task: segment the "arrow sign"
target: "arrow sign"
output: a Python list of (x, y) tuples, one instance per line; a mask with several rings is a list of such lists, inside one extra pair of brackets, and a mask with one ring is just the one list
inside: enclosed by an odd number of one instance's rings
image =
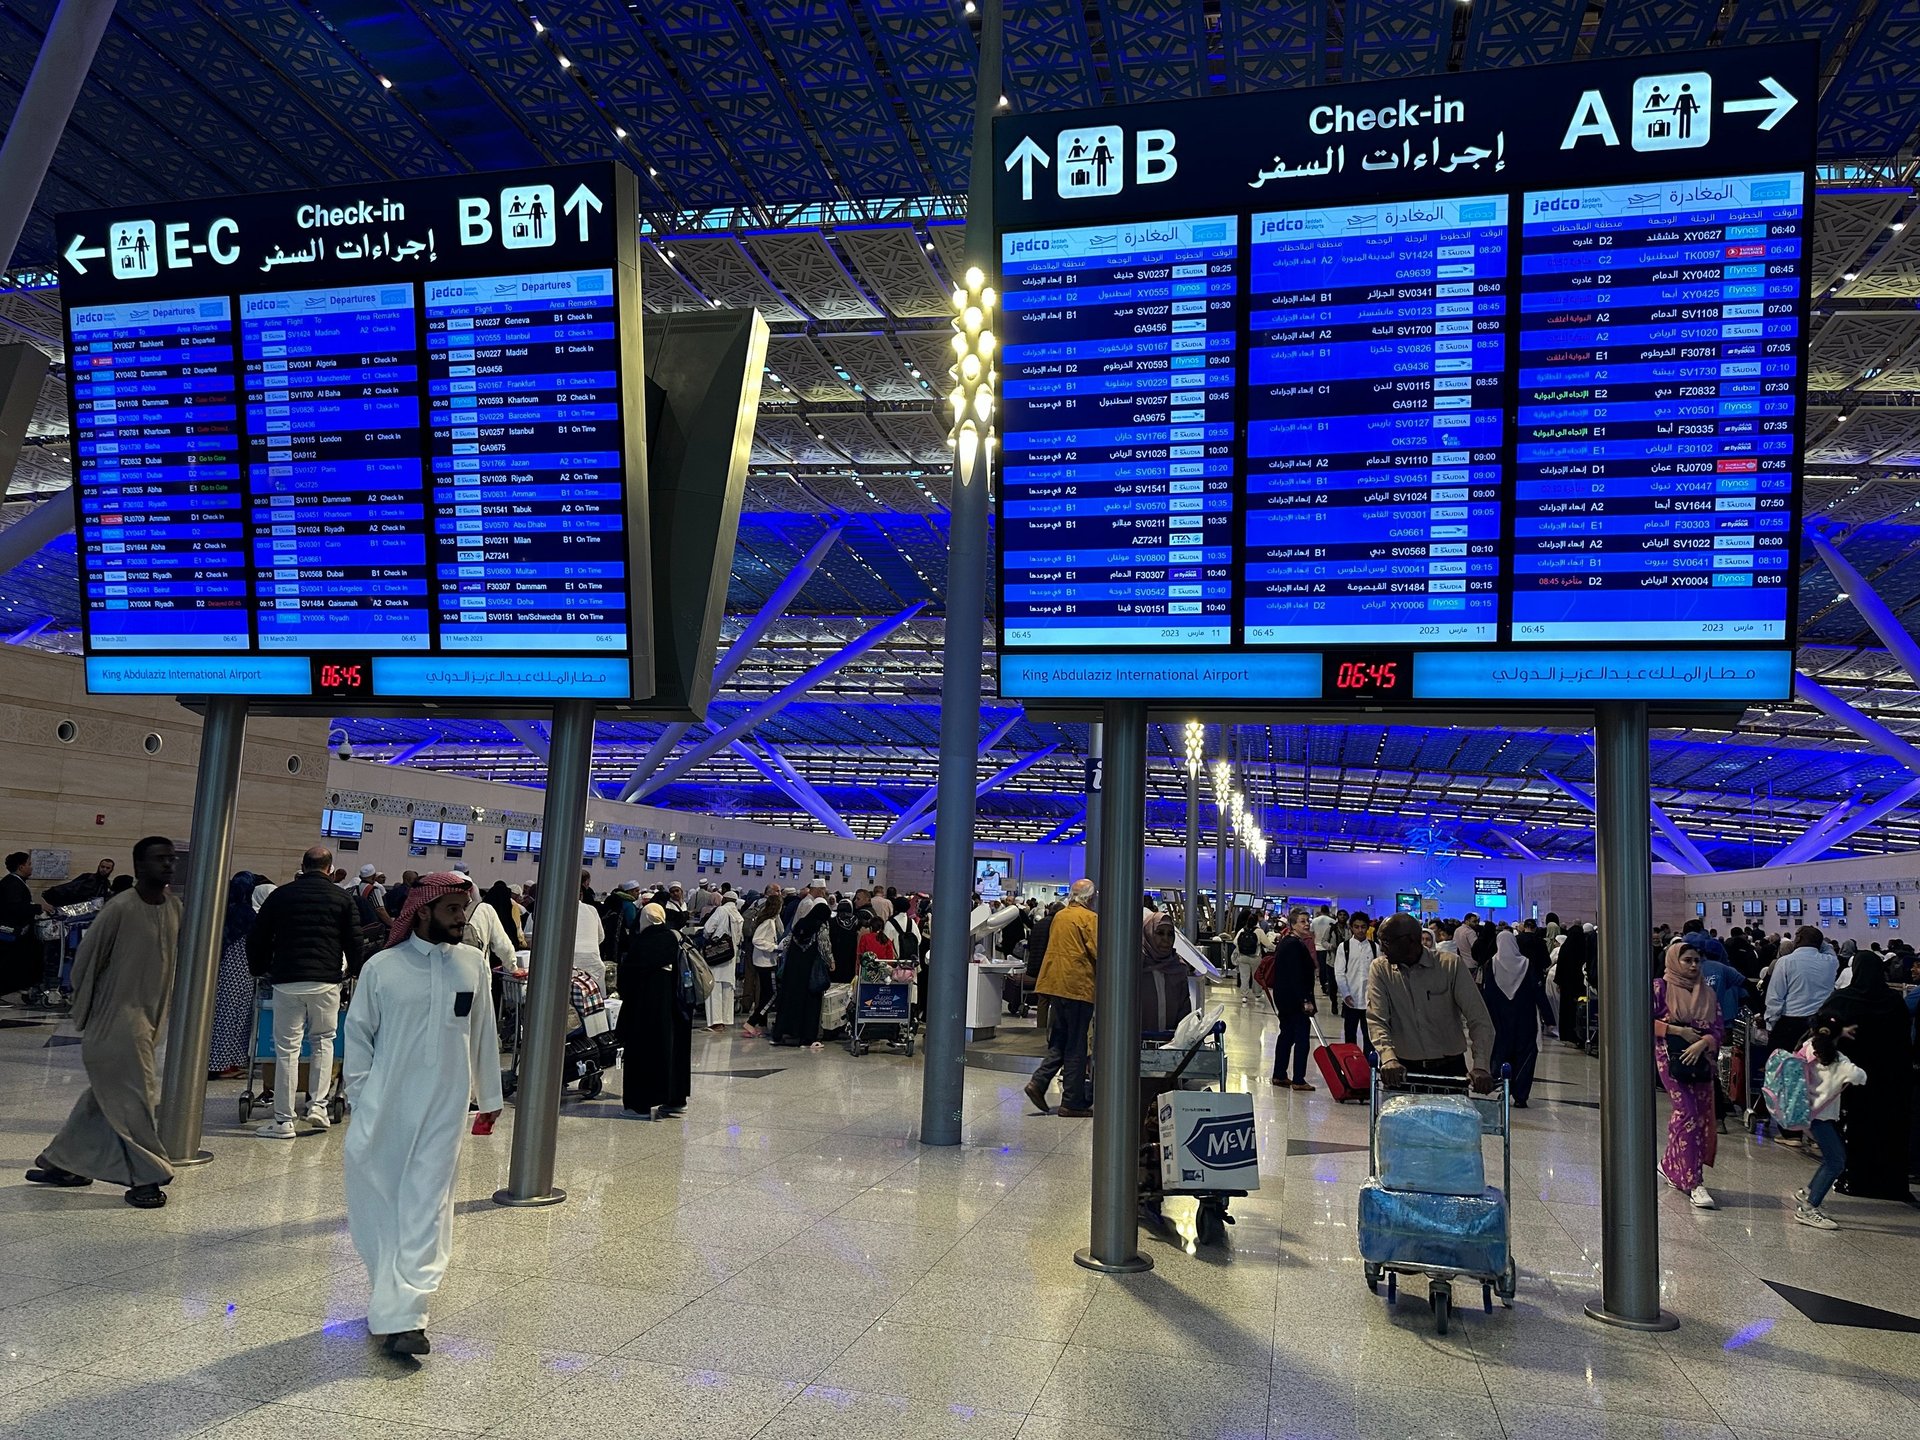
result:
[(1797, 98), (1770, 76), (1761, 78), (1760, 84), (1768, 93), (1763, 97), (1726, 101), (1722, 109), (1727, 113), (1770, 112), (1760, 123), (1758, 128), (1762, 131), (1772, 130), (1797, 104)]
[(84, 247), (84, 236), (77, 233), (63, 253), (63, 257), (80, 274), (87, 274), (87, 268), (83, 260), (105, 258), (106, 252), (104, 247)]
[(1021, 166), (1022, 200), (1033, 199), (1032, 176), (1033, 163), (1037, 161), (1042, 168), (1050, 168), (1051, 160), (1047, 153), (1030, 138), (1025, 136), (1006, 161), (1004, 168), (1011, 171), (1017, 163)]
[(599, 213), (604, 209), (601, 199), (583, 183), (575, 191), (563, 204), (563, 213), (578, 214), (579, 240), (584, 243), (589, 237), (589, 211)]

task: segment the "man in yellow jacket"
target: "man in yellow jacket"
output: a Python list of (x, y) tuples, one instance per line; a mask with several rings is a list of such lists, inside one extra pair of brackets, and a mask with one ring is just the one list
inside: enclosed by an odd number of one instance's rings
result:
[(1071, 885), (1067, 904), (1052, 921), (1046, 952), (1036, 984), (1036, 992), (1051, 997), (1047, 1055), (1024, 1090), (1040, 1114), (1052, 1113), (1045, 1097), (1056, 1074), (1061, 1079), (1062, 1101), (1058, 1114), (1081, 1119), (1092, 1115), (1092, 1095), (1087, 1075), (1088, 1039), (1094, 1010), (1097, 919), (1092, 907), (1096, 887), (1091, 879), (1083, 878)]

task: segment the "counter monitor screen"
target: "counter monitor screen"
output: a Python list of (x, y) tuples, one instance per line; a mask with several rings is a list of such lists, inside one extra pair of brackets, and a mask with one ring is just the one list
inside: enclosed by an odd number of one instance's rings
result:
[(604, 858), (609, 861), (617, 861), (622, 858), (623, 850), (623, 842), (617, 838), (606, 838), (603, 843)]
[(712, 863), (715, 865), (723, 865), (727, 859), (727, 852), (723, 849), (716, 849), (712, 853)]
[(503, 844), (504, 853), (525, 853), (529, 847), (529, 833), (523, 829), (506, 829)]
[(1789, 913), (1793, 915), (1799, 915), (1803, 914), (1803, 900), (1799, 897), (1793, 897), (1788, 901)]
[(657, 843), (647, 843), (645, 851), (645, 858), (648, 863), (658, 863), (662, 857), (662, 846)]
[(443, 822), (441, 826), (441, 843), (447, 846), (466, 846), (468, 837), (468, 825), (452, 822)]
[(668, 863), (676, 863), (678, 859), (678, 844), (667, 844), (662, 847), (662, 859)]
[(1465, 72), (1090, 111), (1008, 115), (995, 120), (1000, 412), (995, 492), (1000, 694), (1067, 701), (1127, 696), (1355, 709), (1431, 704), (1589, 706), (1607, 698), (1722, 703), (1789, 697), (1795, 621), (1817, 67), (1811, 44)]
[(411, 828), (411, 840), (414, 845), (437, 845), (441, 843), (441, 822), (434, 820), (413, 820)]
[(1899, 909), (1897, 897), (1892, 894), (1881, 894), (1880, 899), (1880, 905), (1881, 913), (1887, 915), (1897, 914)]
[(622, 166), (601, 163), (73, 213), (56, 221), (74, 431), (76, 513), (87, 685), (97, 693), (225, 694), (364, 707), (431, 699), (631, 698), (652, 693), (647, 513), (627, 489), (644, 475), (635, 177)]
[(600, 858), (602, 841), (598, 836), (584, 836), (582, 843), (582, 858), (589, 860)]

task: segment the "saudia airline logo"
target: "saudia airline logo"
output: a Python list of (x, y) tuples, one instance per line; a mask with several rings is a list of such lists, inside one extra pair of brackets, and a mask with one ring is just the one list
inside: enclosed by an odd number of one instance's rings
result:
[(1214, 1169), (1250, 1168), (1257, 1163), (1255, 1128), (1251, 1120), (1220, 1117), (1201, 1120), (1195, 1123), (1185, 1142), (1188, 1151)]

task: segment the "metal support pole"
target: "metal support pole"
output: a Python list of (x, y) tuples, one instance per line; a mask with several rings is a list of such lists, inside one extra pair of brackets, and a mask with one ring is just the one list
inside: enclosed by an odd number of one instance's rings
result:
[(1086, 780), (1086, 817), (1083, 829), (1086, 851), (1086, 877), (1094, 879), (1097, 889), (1104, 890), (1104, 880), (1100, 872), (1102, 849), (1102, 812), (1103, 726), (1098, 721), (1089, 724), (1088, 753)]
[(568, 1024), (572, 962), (595, 721), (594, 703), (587, 700), (556, 700), (548, 737), (550, 753), (543, 813), (544, 848), (538, 870), (534, 937), (526, 995), (523, 1052), (518, 1058), (518, 1078), (508, 1187), (494, 1193), (495, 1203), (516, 1208), (560, 1204), (567, 1196), (553, 1184), (565, 1034)]
[(1138, 1252), (1138, 1165), (1142, 1138), (1139, 1071), (1140, 1031), (1138, 997), (1141, 897), (1143, 892), (1146, 722), (1144, 701), (1107, 701), (1104, 707), (1107, 756), (1105, 796), (1107, 805), (1100, 861), (1105, 888), (1100, 892), (1095, 1012), (1093, 1177), (1090, 1245), (1074, 1255), (1077, 1264), (1108, 1274), (1151, 1270), (1152, 1261)]
[(1199, 808), (1200, 790), (1199, 767), (1189, 762), (1188, 773), (1184, 883), (1185, 887), (1185, 932), (1189, 940), (1198, 942), (1199, 836)]
[[(926, 1035), (919, 1140), (926, 1145), (953, 1146), (961, 1144), (965, 1069), (965, 1011), (970, 972), (971, 896), (986, 597), (990, 446), (981, 445), (970, 466), (958, 450), (951, 494), (936, 817), (934, 907), (925, 1008)], [(968, 262), (990, 277), (999, 272), (993, 245), (993, 167), (991, 133), (1002, 85), (1002, 0), (982, 0), (966, 241)]]
[(1646, 1018), (1652, 980), (1650, 879), (1651, 857), (1648, 717), (1644, 702), (1611, 702), (1597, 706), (1595, 810), (1599, 908), (1602, 1296), (1585, 1307), (1589, 1317), (1607, 1324), (1643, 1331), (1674, 1329), (1678, 1322), (1660, 1309), (1652, 1029)]
[(62, 0), (47, 30), (38, 56), (0, 147), (0, 269), (7, 268), (40, 190), (114, 8), (114, 0)]
[(1229, 814), (1224, 796), (1216, 795), (1217, 819), (1218, 823), (1216, 847), (1216, 930), (1222, 934), (1232, 933), (1237, 918), (1231, 911), (1231, 877), (1229, 867)]
[[(159, 1135), (166, 1154), (176, 1166), (198, 1165), (214, 1158), (201, 1148), (210, 1042), (228, 874), (248, 706), (245, 697), (211, 698), (203, 720), (189, 846), (190, 880), (178, 946), (159, 1114)], [(292, 1087), (297, 1077), (280, 1076), (275, 1083)]]

